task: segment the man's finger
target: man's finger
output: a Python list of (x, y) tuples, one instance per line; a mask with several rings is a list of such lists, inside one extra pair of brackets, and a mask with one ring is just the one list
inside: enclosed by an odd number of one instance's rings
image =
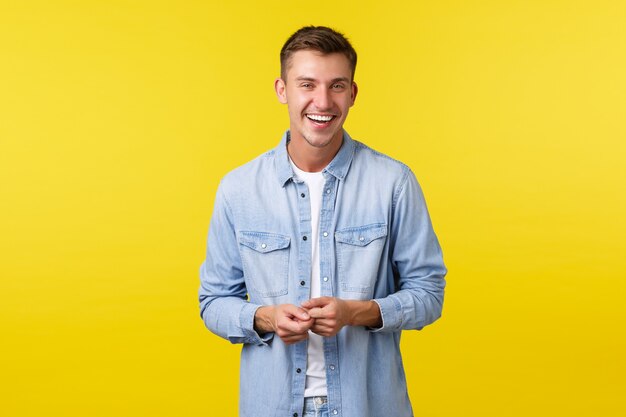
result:
[(316, 307), (315, 308), (311, 308), (308, 312), (309, 316), (312, 318), (316, 319), (323, 318), (324, 316), (324, 312), (322, 308)]
[(322, 327), (327, 329), (334, 328), (338, 325), (335, 321), (325, 320), (316, 320), (316, 321), (311, 327), (311, 329), (318, 328)]
[(299, 307), (294, 305), (286, 305), (285, 308), (285, 312), (300, 320), (301, 320), (305, 321), (310, 319), (310, 317), (307, 311), (302, 308)]
[(328, 304), (330, 297), (317, 297), (319, 298), (315, 298), (305, 301), (301, 304), (303, 308), (310, 309), (316, 307), (322, 307)]
[(278, 327), (282, 330), (292, 334), (301, 334), (305, 333), (310, 328), (312, 324), (312, 320), (306, 321), (296, 321), (292, 319), (286, 319), (278, 323)]
[(321, 335), (323, 333), (325, 333), (331, 330), (331, 328), (324, 326), (316, 326), (318, 325), (314, 326), (310, 329), (313, 333)]
[(334, 329), (325, 327), (319, 327), (321, 328), (312, 329), (311, 331), (316, 334), (320, 336), (327, 337), (331, 336), (335, 334)]

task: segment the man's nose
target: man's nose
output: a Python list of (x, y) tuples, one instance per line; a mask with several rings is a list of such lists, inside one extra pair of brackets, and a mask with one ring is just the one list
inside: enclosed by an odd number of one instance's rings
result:
[(324, 88), (320, 88), (316, 93), (314, 101), (316, 108), (320, 110), (325, 110), (329, 109), (331, 101), (330, 95), (330, 91), (329, 90)]

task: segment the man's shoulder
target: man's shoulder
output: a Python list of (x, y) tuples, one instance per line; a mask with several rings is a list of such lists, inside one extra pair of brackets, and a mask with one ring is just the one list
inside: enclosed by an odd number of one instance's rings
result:
[(274, 176), (275, 169), (274, 160), (276, 149), (274, 148), (261, 154), (255, 158), (233, 169), (224, 175), (221, 181), (223, 187), (242, 186), (253, 181), (255, 178), (266, 177), (270, 175)]
[(353, 163), (358, 168), (364, 169), (376, 175), (382, 175), (391, 177), (397, 179), (402, 179), (406, 177), (411, 170), (406, 164), (357, 140), (354, 140), (355, 146)]

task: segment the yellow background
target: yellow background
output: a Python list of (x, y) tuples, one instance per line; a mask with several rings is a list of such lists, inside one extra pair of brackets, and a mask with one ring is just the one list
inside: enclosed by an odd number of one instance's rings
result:
[(492, 1), (384, 2), (7, 1), (0, 6), (0, 416), (236, 416), (239, 348), (207, 332), (197, 313), (198, 275), (217, 182), (226, 172), (276, 145), (288, 123), (286, 108), (277, 103), (272, 85), (279, 72), (278, 51), (288, 36), (303, 24), (325, 24), (346, 32), (360, 55), (356, 76), (361, 91), (346, 125), (352, 136), (410, 165), (422, 184), (450, 272), (443, 319), (421, 332), (404, 332), (402, 345), (414, 409), (418, 416), (626, 416), (626, 269), (624, 237), (626, 233), (626, 3), (622, 1)]

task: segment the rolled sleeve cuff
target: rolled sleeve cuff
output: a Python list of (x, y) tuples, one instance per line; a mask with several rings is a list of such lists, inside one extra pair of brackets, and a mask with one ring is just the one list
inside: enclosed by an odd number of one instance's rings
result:
[(392, 295), (384, 298), (374, 299), (373, 301), (377, 303), (381, 312), (382, 326), (378, 328), (372, 328), (371, 332), (392, 331), (396, 331), (402, 329), (402, 307), (399, 301)]
[(240, 313), (240, 326), (246, 336), (243, 343), (247, 343), (261, 346), (268, 345), (268, 343), (273, 337), (274, 333), (267, 333), (261, 336), (254, 330), (254, 317), (257, 309), (262, 306), (255, 304), (245, 303)]

